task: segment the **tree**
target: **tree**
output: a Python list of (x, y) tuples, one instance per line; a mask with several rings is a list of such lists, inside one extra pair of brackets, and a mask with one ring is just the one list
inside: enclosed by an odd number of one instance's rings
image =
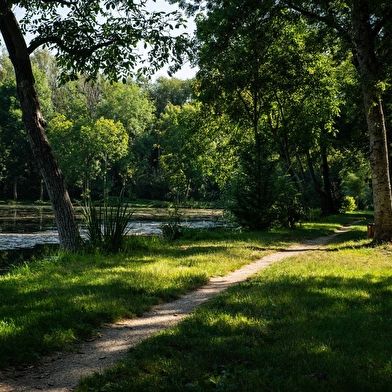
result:
[(18, 185), (22, 182), (26, 180), (27, 174), (31, 174), (31, 154), (21, 119), (21, 110), (16, 95), (16, 86), (14, 80), (11, 80), (0, 83), (0, 140), (3, 148), (2, 157), (4, 168), (4, 172), (5, 188), (12, 189), (12, 195), (15, 200), (18, 199)]
[(77, 122), (73, 123), (66, 119), (64, 115), (60, 115), (50, 120), (48, 128), (48, 133), (55, 151), (59, 157), (59, 161), (64, 171), (67, 182), (81, 186), (85, 195), (89, 194), (91, 181), (99, 178), (103, 181), (102, 185), (103, 193), (106, 197), (108, 191), (107, 182), (109, 169), (111, 165), (125, 156), (128, 151), (128, 135), (124, 127), (121, 122), (110, 119), (100, 118), (94, 122)]
[(168, 180), (171, 194), (176, 202), (179, 203), (181, 197), (188, 199), (191, 193), (192, 187), (194, 181), (196, 189), (201, 176), (201, 164), (203, 156), (208, 147), (204, 140), (200, 140), (200, 105), (196, 103), (192, 104), (187, 103), (181, 106), (177, 106), (169, 104), (166, 108), (165, 112), (161, 115), (161, 143), (162, 153), (160, 159), (160, 163)]
[(154, 119), (154, 106), (147, 97), (147, 93), (142, 90), (135, 82), (129, 81), (126, 83), (102, 83), (101, 90), (101, 98), (97, 105), (97, 112), (98, 116), (102, 116), (121, 122), (124, 126), (131, 138), (133, 138), (145, 132), (150, 129)]
[[(270, 49), (274, 42), (277, 31), (281, 30), (285, 22), (274, 16), (268, 17), (269, 8), (261, 6), (255, 12), (249, 13), (244, 11), (239, 18), (236, 10), (240, 3), (236, 1), (223, 1), (218, 3), (210, 2), (206, 16), (197, 17), (197, 35), (200, 45), (197, 57), (200, 70), (197, 75), (202, 101), (212, 103), (217, 109), (228, 112), (232, 120), (239, 124), (248, 137), (246, 144), (246, 153), (241, 153), (243, 170), (238, 174), (246, 181), (237, 181), (235, 197), (240, 208), (235, 209), (237, 216), (251, 218), (255, 216), (257, 209), (263, 216), (272, 203), (265, 196), (273, 193), (272, 188), (274, 184), (271, 177), (267, 179), (267, 173), (271, 173), (274, 160), (271, 153), (264, 153), (270, 147), (263, 133), (261, 121), (266, 112), (272, 91), (270, 87), (272, 80), (270, 57)], [(246, 193), (254, 203), (241, 203), (247, 199)], [(254, 222), (248, 222), (253, 229), (258, 225)], [(267, 226), (264, 221), (258, 228)], [(268, 19), (265, 25), (259, 22)], [(246, 209), (246, 204), (251, 208)]]
[[(38, 198), (42, 195), (36, 190), (41, 188), (41, 182), (39, 174), (33, 163), (31, 152), (22, 121), (22, 115), (19, 102), (17, 96), (17, 91), (12, 64), (5, 54), (1, 57), (0, 64), (0, 98), (1, 102), (0, 107), (0, 142), (2, 146), (2, 164), (3, 174), (2, 183), (4, 186), (4, 197), (13, 197), (16, 201), (19, 197)], [(50, 105), (49, 101), (45, 97), (45, 93), (46, 87), (45, 80), (37, 69), (34, 69), (37, 79), (37, 89), (40, 95), (44, 97), (44, 107), (49, 109)]]
[(171, 78), (159, 77), (155, 82), (149, 89), (150, 94), (154, 102), (156, 109), (156, 113), (158, 117), (162, 113), (163, 113), (167, 105), (170, 104), (177, 106), (180, 106), (191, 101), (193, 94), (192, 88), (190, 80), (182, 80), (175, 78)]
[[(261, 2), (250, 2), (242, 3), (231, 15), (232, 19), (240, 19), (241, 15), (255, 14), (261, 9), (270, 9), (271, 15), (277, 7), (291, 12), (294, 16), (301, 14), (317, 27), (321, 33), (327, 33), (334, 39), (339, 41), (339, 52), (345, 52), (352, 51), (353, 60), (359, 75), (362, 88), (362, 94), (370, 143), (370, 161), (372, 172), (375, 224), (374, 242), (388, 241), (392, 240), (392, 200), (388, 158), (387, 133), (384, 110), (382, 100), (386, 86), (390, 60), (390, 42), (392, 30), (391, 18), (392, 14), (392, 2), (380, 0), (353, 0), (347, 1), (315, 0), (265, 0)], [(225, 1), (214, 2), (210, 1), (205, 2), (196, 0), (189, 5), (184, 1), (179, 1), (192, 13), (203, 5), (207, 13), (212, 7), (223, 8)], [(222, 17), (220, 22), (216, 24), (218, 31), (227, 22), (227, 17)], [(270, 19), (268, 12), (265, 18), (260, 21), (261, 24), (269, 23)]]
[(102, 98), (98, 105), (98, 114), (108, 118), (112, 118), (123, 123), (129, 136), (129, 153), (127, 158), (118, 163), (114, 168), (118, 174), (117, 178), (121, 181), (121, 187), (126, 186), (129, 191), (143, 197), (152, 197), (157, 196), (154, 190), (156, 181), (159, 177), (156, 170), (158, 157), (156, 153), (156, 131), (153, 126), (157, 119), (154, 114), (155, 108), (146, 88), (128, 79), (127, 83), (103, 83), (101, 87), (102, 89)]
[[(241, 175), (250, 179), (237, 184), (245, 184), (251, 199), (260, 201), (254, 210), (273, 206), (264, 193), (271, 195), (275, 192), (274, 187), (279, 187), (277, 181), (268, 181), (268, 174), (272, 172), (272, 163), (277, 164), (273, 154), (277, 155), (290, 175), (290, 179), (297, 189), (297, 193), (305, 193), (304, 176), (296, 167), (295, 159), (301, 154), (305, 157), (311, 176), (311, 180), (324, 215), (338, 211), (337, 201), (330, 177), (328, 157), (330, 135), (334, 129), (334, 120), (338, 114), (340, 105), (337, 78), (334, 71), (335, 61), (326, 48), (325, 40), (319, 40), (317, 29), (313, 28), (299, 15), (294, 15), (281, 7), (272, 7), (266, 2), (253, 9), (253, 2), (242, 6), (242, 1), (229, 0), (209, 3), (207, 12), (197, 18), (197, 36), (200, 47), (196, 58), (200, 69), (197, 75), (202, 100), (211, 103), (218, 109), (229, 114), (232, 120), (240, 125), (245, 133), (247, 128), (252, 131), (247, 142), (238, 140), (238, 144), (245, 143), (248, 155), (253, 153), (255, 157), (242, 156), (243, 170)], [(237, 199), (240, 204), (246, 199), (244, 190)], [(317, 174), (313, 155), (322, 169)], [(282, 180), (287, 186), (288, 178), (282, 175)], [(262, 216), (267, 216), (263, 209)]]
[(390, 60), (389, 51), (385, 52), (385, 48), (389, 45), (392, 31), (391, 17), (392, 13), (392, 3), (388, 1), (376, 0), (353, 0), (345, 2), (321, 0), (316, 3), (312, 1), (283, 1), (289, 8), (304, 15), (317, 24), (322, 23), (340, 38), (342, 44), (352, 51), (354, 62), (361, 79), (362, 93), (370, 143), (370, 162), (372, 174), (372, 181), (375, 225), (374, 242), (392, 241), (392, 199), (389, 169), (389, 157), (387, 141), (387, 130), (382, 100), (385, 87), (385, 76)]
[[(7, 50), (15, 71), (18, 95), (20, 101), (24, 124), (34, 157), (45, 182), (52, 205), (59, 233), (60, 247), (74, 251), (78, 248), (79, 232), (73, 207), (68, 194), (65, 181), (45, 132), (46, 122), (42, 115), (29, 55), (44, 45), (55, 51), (59, 66), (63, 70), (62, 75), (63, 80), (76, 78), (79, 72), (94, 78), (100, 70), (115, 79), (123, 77), (136, 66), (140, 58), (137, 46), (139, 42), (144, 41), (151, 67), (155, 69), (174, 56), (177, 64), (181, 63), (185, 45), (183, 36), (173, 38), (169, 35), (172, 29), (181, 25), (184, 21), (176, 14), (172, 13), (167, 16), (159, 12), (148, 13), (145, 9), (146, 1), (141, 2), (108, 0), (103, 2), (99, 1), (83, 0), (77, 2), (69, 1), (14, 1), (0, 0), (0, 28)], [(19, 24), (12, 9), (16, 6), (25, 12)], [(33, 38), (28, 46), (24, 34), (30, 33)]]

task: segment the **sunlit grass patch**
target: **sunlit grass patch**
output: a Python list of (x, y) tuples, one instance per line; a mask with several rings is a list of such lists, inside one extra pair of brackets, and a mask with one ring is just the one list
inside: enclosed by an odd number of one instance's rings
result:
[[(329, 233), (347, 220), (347, 216), (335, 217), (333, 224), (320, 222), (310, 229), (305, 227), (297, 230), (281, 229), (263, 233), (222, 231), (218, 236), (216, 231), (211, 239), (208, 232), (199, 232), (200, 236), (195, 241), (189, 237), (171, 244), (156, 238), (127, 238), (126, 252), (112, 255), (62, 254), (57, 257), (23, 264), (0, 278), (1, 299), (0, 308), (0, 367), (32, 361), (52, 351), (71, 348), (74, 343), (93, 336), (104, 323), (116, 321), (122, 318), (139, 316), (155, 304), (171, 300), (206, 283), (210, 277), (224, 275), (263, 256), (306, 238), (312, 238)], [(253, 308), (243, 306), (242, 317), (254, 320)], [(275, 298), (269, 294), (265, 306), (273, 306)], [(338, 245), (334, 243), (331, 255), (335, 253)], [(251, 305), (250, 297), (241, 300)], [(264, 327), (271, 321), (266, 316)]]
[(355, 227), (351, 237), (348, 233), (344, 244), (333, 243), (324, 251), (313, 251), (277, 263), (243, 283), (228, 290), (197, 310), (180, 324), (140, 344), (120, 364), (101, 375), (97, 375), (81, 382), (78, 391), (108, 390), (113, 391), (141, 390), (146, 391), (263, 391), (388, 391), (392, 381), (392, 276), (391, 259), (385, 247), (375, 248), (368, 247), (369, 240), (358, 240)]
[(229, 239), (213, 240), (185, 241), (172, 244), (166, 243), (156, 238), (135, 239), (130, 237), (127, 252), (113, 255), (60, 254), (59, 257), (22, 264), (0, 278), (1, 295), (0, 318), (0, 366), (34, 361), (41, 356), (54, 350), (66, 349), (79, 340), (92, 336), (103, 323), (115, 321), (125, 317), (133, 317), (138, 316), (155, 304), (173, 299), (206, 283), (211, 276), (224, 275), (272, 251), (264, 247), (257, 249), (261, 237), (257, 241), (238, 235)]

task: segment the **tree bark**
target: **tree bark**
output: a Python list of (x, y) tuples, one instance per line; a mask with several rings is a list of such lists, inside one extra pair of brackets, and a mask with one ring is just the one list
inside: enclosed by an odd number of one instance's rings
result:
[(67, 191), (64, 177), (59, 167), (45, 132), (45, 121), (41, 112), (27, 46), (17, 21), (12, 11), (8, 10), (6, 0), (0, 0), (0, 29), (15, 71), (18, 95), (23, 115), (23, 120), (34, 157), (45, 182), (54, 213), (59, 235), (60, 246), (64, 249), (76, 252), (80, 237), (75, 213)]
[(392, 240), (392, 203), (387, 140), (387, 133), (381, 98), (381, 93), (379, 85), (379, 72), (375, 46), (375, 33), (372, 31), (368, 6), (368, 1), (360, 0), (354, 0), (353, 4), (352, 15), (354, 31), (354, 55), (357, 69), (362, 79), (362, 89), (370, 142), (370, 160), (372, 175), (375, 229), (374, 238), (374, 242), (383, 242)]
[(326, 147), (323, 144), (321, 147), (322, 167), (321, 165), (322, 170), (322, 174), (324, 191), (324, 196), (326, 208), (328, 212), (328, 215), (334, 214), (338, 212), (334, 202), (333, 194), (330, 177), (330, 173), (328, 160)]
[(327, 216), (331, 214), (331, 212), (328, 203), (326, 199), (325, 193), (320, 185), (315, 172), (309, 150), (307, 150), (306, 154), (309, 171), (311, 175), (313, 186), (319, 199), (323, 217), (324, 216)]

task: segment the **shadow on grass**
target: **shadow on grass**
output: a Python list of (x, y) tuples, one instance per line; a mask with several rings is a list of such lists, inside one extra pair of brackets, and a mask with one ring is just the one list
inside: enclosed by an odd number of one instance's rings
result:
[(347, 279), (331, 276), (323, 278), (309, 277), (296, 279), (284, 277), (266, 281), (262, 276), (228, 290), (173, 329), (144, 342), (130, 352), (129, 356), (116, 367), (102, 375), (97, 375), (83, 382), (77, 391), (104, 390), (110, 386), (117, 391), (253, 391), (389, 391), (392, 380), (392, 342), (390, 338), (392, 331), (392, 277), (368, 276), (360, 278)]
[[(109, 256), (95, 255), (65, 255), (51, 261), (34, 261), (23, 265), (20, 270), (16, 269), (15, 276), (5, 276), (1, 283), (0, 326), (0, 367), (34, 361), (51, 351), (64, 349), (71, 344), (91, 336), (104, 323), (127, 317), (139, 316), (156, 304), (172, 300), (208, 282), (208, 276), (204, 269), (199, 266), (199, 259), (193, 257), (202, 255), (200, 263), (211, 263), (209, 254), (224, 253), (227, 249), (227, 243), (216, 244), (181, 245), (150, 250), (139, 250), (130, 255), (122, 254)], [(154, 265), (158, 260), (164, 260), (160, 264)]]
[[(146, 257), (146, 248), (134, 251), (132, 258), (122, 254), (111, 257), (87, 256), (75, 263), (72, 255), (70, 261), (66, 257), (59, 261), (58, 269), (46, 269), (38, 264), (30, 270), (26, 268), (26, 276), (29, 276), (28, 287), (21, 282), (3, 280), (1, 288), (2, 300), (0, 308), (0, 366), (4, 366), (34, 360), (51, 351), (61, 349), (78, 340), (88, 337), (104, 322), (114, 321), (123, 317), (139, 315), (159, 302), (171, 300), (207, 282), (207, 275), (202, 271), (192, 271), (176, 277), (162, 285), (158, 280), (163, 278), (152, 277), (151, 272), (145, 274), (137, 267), (143, 264), (154, 264), (156, 256), (177, 260), (184, 267), (189, 267), (189, 262), (185, 258), (200, 255), (206, 255), (223, 251), (234, 245), (225, 239), (209, 244), (191, 244), (183, 241), (173, 247), (152, 249)], [(282, 233), (263, 237), (259, 234), (237, 235), (235, 240), (240, 242), (251, 239), (252, 243), (259, 244), (270, 243), (271, 238), (282, 239)], [(121, 270), (131, 262), (136, 266), (135, 271)], [(48, 275), (44, 280), (42, 275)]]
[(372, 239), (367, 237), (366, 222), (365, 222), (360, 225), (356, 225), (351, 227), (347, 232), (344, 232), (335, 237), (331, 238), (326, 245), (328, 246), (328, 250), (345, 250), (355, 249), (370, 248), (374, 247)]
[(0, 367), (33, 362), (42, 356), (57, 350), (73, 349), (71, 345), (79, 341), (93, 336), (103, 323), (116, 321), (122, 318), (139, 316), (156, 304), (177, 298), (182, 294), (206, 283), (207, 279), (205, 274), (201, 272), (189, 273), (168, 278), (166, 284), (154, 283), (151, 273), (135, 272), (129, 272), (125, 275), (115, 275), (111, 278), (104, 278), (105, 270), (95, 273), (96, 277), (89, 282), (74, 282), (63, 279), (59, 280), (54, 275), (50, 282), (33, 284), (28, 288), (24, 288), (9, 281), (2, 282), (1, 291), (0, 322)]

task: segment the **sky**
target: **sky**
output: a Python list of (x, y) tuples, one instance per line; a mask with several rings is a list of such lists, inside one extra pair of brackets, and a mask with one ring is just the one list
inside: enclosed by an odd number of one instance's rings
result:
[[(169, 12), (174, 10), (178, 10), (178, 6), (170, 4), (164, 0), (157, 0), (155, 1), (151, 0), (149, 6), (148, 4), (148, 9), (155, 11), (162, 11)], [(186, 80), (184, 79), (189, 79), (193, 78), (196, 74), (197, 70), (196, 68), (191, 68), (189, 63), (185, 63), (181, 69), (171, 76), (176, 78)], [(188, 21), (187, 26), (187, 31), (189, 35), (192, 35), (196, 26), (192, 18), (187, 18)], [(166, 77), (170, 77), (167, 73), (168, 66), (163, 68), (154, 75), (154, 79), (161, 76)]]
[[(152, 11), (162, 11), (169, 12), (174, 10), (178, 10), (177, 4), (173, 5), (164, 0), (149, 0), (150, 4), (146, 8)], [(196, 75), (197, 69), (195, 68), (191, 68), (189, 62), (184, 64), (182, 68), (171, 76), (183, 80), (192, 78)], [(160, 70), (153, 76), (153, 80), (155, 80), (159, 77), (170, 77), (167, 72), (168, 70), (168, 65)], [(187, 29), (188, 34), (192, 35), (195, 28), (195, 24), (193, 18), (188, 18)], [(14, 10), (18, 19), (19, 13), (21, 11), (16, 8)], [(30, 37), (26, 37), (28, 41)], [(1, 38), (0, 43), (2, 43)]]
[[(188, 79), (192, 79), (196, 74), (197, 70), (196, 68), (191, 68), (189, 64), (190, 63), (184, 64), (182, 68), (174, 74), (170, 76), (175, 78), (184, 80)], [(168, 78), (170, 77), (167, 72), (167, 67), (165, 67), (156, 73), (155, 72), (153, 79), (157, 79), (159, 77), (164, 77)]]

